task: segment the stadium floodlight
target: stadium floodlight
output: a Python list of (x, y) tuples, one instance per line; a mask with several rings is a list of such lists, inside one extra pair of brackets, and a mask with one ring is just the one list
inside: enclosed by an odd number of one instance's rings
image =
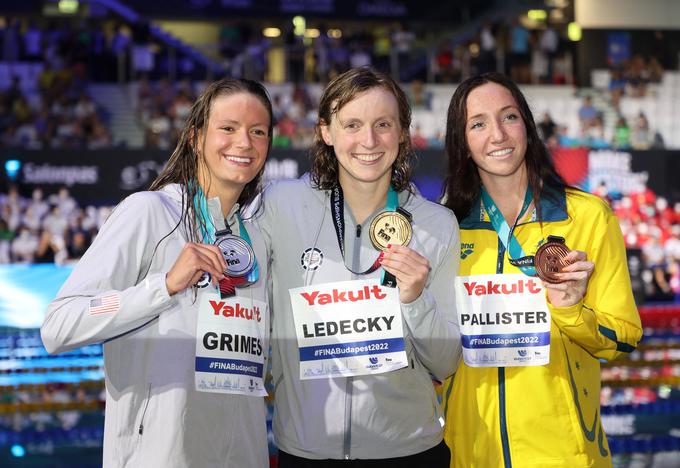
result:
[(263, 29), (262, 33), (264, 37), (273, 38), (280, 37), (281, 33), (281, 29), (274, 27), (268, 27)]
[(303, 36), (305, 32), (306, 28), (306, 21), (304, 17), (302, 16), (295, 16), (292, 20), (292, 22), (294, 27), (294, 31), (293, 31), (296, 36)]
[(79, 7), (79, 0), (59, 0), (58, 5), (58, 11), (63, 14), (74, 14), (78, 11)]
[(533, 21), (545, 21), (547, 17), (547, 13), (545, 10), (537, 9), (531, 9), (533, 10), (528, 10), (527, 15), (528, 18)]
[(572, 22), (568, 24), (567, 31), (568, 38), (572, 41), (576, 42), (581, 40), (582, 36), (582, 32), (581, 28), (579, 24), (575, 22)]

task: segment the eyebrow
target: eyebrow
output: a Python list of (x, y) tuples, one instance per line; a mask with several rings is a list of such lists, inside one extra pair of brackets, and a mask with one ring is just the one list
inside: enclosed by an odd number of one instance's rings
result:
[[(220, 125), (230, 124), (231, 125), (242, 125), (242, 123), (238, 121), (230, 119), (226, 119), (222, 120), (218, 120), (217, 124)], [(251, 126), (251, 127), (258, 126), (263, 126), (267, 127), (268, 125), (269, 124), (261, 123), (256, 123)]]
[[(480, 113), (470, 117), (467, 119), (468, 121), (474, 119), (479, 118), (484, 116), (486, 114)], [(501, 111), (500, 112), (504, 111), (508, 109), (514, 108), (518, 110), (519, 110), (517, 106), (513, 105), (508, 105), (499, 110)]]
[[(348, 122), (356, 121), (363, 122), (362, 118), (356, 117), (351, 117), (344, 119), (343, 119), (338, 116), (337, 121), (342, 124)], [(376, 118), (374, 121), (385, 120), (394, 120), (394, 121), (398, 120), (391, 116), (387, 115), (383, 115)]]

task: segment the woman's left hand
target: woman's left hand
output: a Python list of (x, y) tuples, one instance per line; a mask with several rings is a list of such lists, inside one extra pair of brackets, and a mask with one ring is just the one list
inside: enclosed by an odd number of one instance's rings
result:
[(558, 275), (563, 282), (561, 283), (553, 283), (543, 282), (544, 286), (547, 290), (548, 301), (555, 307), (569, 307), (574, 305), (581, 301), (585, 295), (589, 279), (594, 269), (594, 263), (587, 260), (586, 252), (573, 250), (565, 257), (565, 261), (571, 264), (564, 267)]
[(387, 252), (384, 252), (381, 259), (381, 264), (384, 269), (395, 276), (398, 284), (400, 301), (405, 304), (412, 302), (420, 296), (425, 286), (430, 269), (429, 261), (424, 257), (408, 247), (396, 245), (390, 245)]

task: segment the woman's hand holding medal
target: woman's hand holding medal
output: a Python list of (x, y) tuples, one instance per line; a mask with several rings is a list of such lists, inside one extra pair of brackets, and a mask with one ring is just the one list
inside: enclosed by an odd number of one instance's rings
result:
[(226, 263), (219, 249), (216, 245), (212, 245), (189, 242), (183, 248), (180, 254), (171, 269), (166, 275), (166, 285), (168, 292), (171, 296), (192, 286), (200, 280), (204, 273), (208, 273), (212, 278), (212, 280), (215, 285), (224, 277), (224, 272), (226, 268)]
[(412, 302), (418, 298), (424, 289), (430, 269), (429, 261), (425, 258), (407, 246), (399, 245), (388, 245), (386, 250), (382, 252), (379, 260), (382, 267), (388, 272), (395, 276), (398, 284), (400, 301), (402, 303), (408, 303)]
[(542, 282), (546, 288), (549, 302), (556, 307), (569, 307), (574, 305), (582, 300), (586, 292), (589, 279), (594, 269), (594, 263), (587, 260), (586, 252), (573, 250), (562, 260), (566, 265), (556, 275), (560, 281), (559, 283), (554, 283), (546, 281)]

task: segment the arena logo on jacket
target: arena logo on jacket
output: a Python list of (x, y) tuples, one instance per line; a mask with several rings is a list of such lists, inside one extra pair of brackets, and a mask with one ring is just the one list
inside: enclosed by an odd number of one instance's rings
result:
[(475, 245), (474, 243), (461, 243), (461, 252), (460, 256), (462, 260), (465, 260), (470, 254), (474, 253)]
[(301, 256), (301, 265), (304, 269), (309, 270), (315, 270), (320, 267), (323, 261), (323, 254), (321, 250), (315, 247), (311, 248), (304, 250)]

